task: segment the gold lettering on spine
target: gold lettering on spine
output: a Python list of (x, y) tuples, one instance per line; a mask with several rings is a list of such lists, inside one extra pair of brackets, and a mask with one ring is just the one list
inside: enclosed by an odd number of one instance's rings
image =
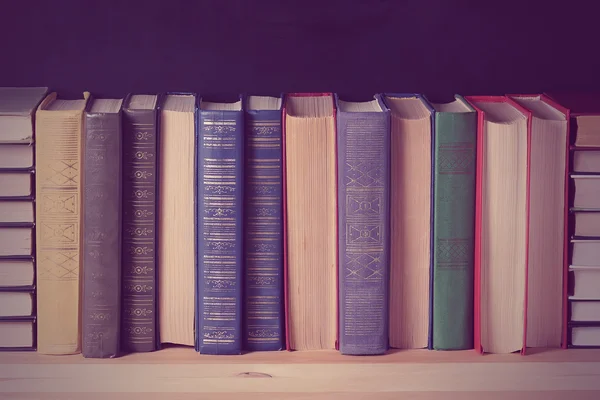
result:
[[(237, 224), (241, 222), (237, 210), (237, 164), (242, 161), (234, 158), (213, 158), (204, 156), (200, 161), (204, 171), (201, 183), (204, 190), (201, 200), (203, 204), (202, 225), (201, 239), (203, 248), (202, 263), (202, 284), (204, 288), (204, 295), (202, 299), (202, 314), (203, 328), (200, 338), (202, 345), (235, 344), (235, 326), (225, 323), (237, 321), (236, 311), (238, 299), (230, 294), (236, 294), (241, 277), (237, 277), (237, 268), (236, 255), (231, 253), (242, 243), (237, 243), (236, 232)], [(202, 122), (200, 137), (202, 147), (211, 151), (234, 151), (239, 144), (240, 137), (236, 121), (204, 118)]]
[(156, 200), (157, 196), (156, 175), (156, 125), (152, 123), (132, 123), (130, 130), (125, 132), (124, 165), (124, 181), (129, 184), (123, 188), (124, 205), (123, 242), (123, 318), (124, 324), (123, 335), (125, 346), (134, 349), (138, 346), (155, 346), (156, 333), (154, 323), (157, 316), (155, 299), (156, 255), (154, 251), (156, 247)]
[[(248, 211), (246, 221), (246, 288), (249, 292), (246, 298), (246, 342), (251, 345), (281, 344), (281, 305), (282, 299), (279, 293), (282, 269), (282, 248), (279, 244), (282, 232), (281, 209), (282, 205), (281, 134), (281, 122), (263, 120), (250, 122), (247, 138), (246, 188), (248, 195), (246, 199)], [(259, 153), (266, 157), (256, 157)]]

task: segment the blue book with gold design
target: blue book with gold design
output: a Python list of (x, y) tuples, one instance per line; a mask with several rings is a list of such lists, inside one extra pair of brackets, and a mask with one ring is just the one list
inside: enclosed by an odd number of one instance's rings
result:
[(245, 156), (245, 314), (244, 321), (245, 349), (253, 351), (275, 351), (284, 349), (283, 243), (282, 182), (282, 98), (266, 96), (247, 96), (245, 107), (246, 141)]
[(198, 98), (197, 179), (197, 277), (196, 350), (203, 354), (240, 354), (242, 350), (243, 228), (244, 174), (244, 118), (241, 96), (238, 102), (232, 103), (217, 103)]

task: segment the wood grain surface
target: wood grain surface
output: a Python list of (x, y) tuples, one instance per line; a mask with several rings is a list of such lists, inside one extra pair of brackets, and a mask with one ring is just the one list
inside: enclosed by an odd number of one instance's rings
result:
[(190, 348), (172, 347), (152, 353), (129, 355), (114, 359), (85, 359), (80, 356), (46, 356), (34, 353), (0, 353), (0, 399), (37, 399), (41, 400), (98, 399), (200, 399), (310, 399), (459, 399), (463, 400), (478, 399), (600, 399), (600, 350), (532, 350), (530, 355), (477, 355), (473, 351), (441, 352), (423, 350), (393, 351), (383, 356), (354, 357), (341, 355), (335, 351), (251, 353), (238, 356), (201, 356)]

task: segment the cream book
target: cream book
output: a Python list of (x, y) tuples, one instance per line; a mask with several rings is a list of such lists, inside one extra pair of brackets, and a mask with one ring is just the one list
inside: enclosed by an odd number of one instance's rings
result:
[(80, 318), (81, 228), (81, 145), (83, 114), (90, 93), (85, 92), (83, 98), (78, 100), (67, 100), (59, 99), (56, 93), (51, 93), (41, 102), (36, 113), (36, 238), (37, 280), (37, 349), (40, 354), (72, 354), (79, 353), (81, 349)]
[(158, 246), (158, 267), (159, 329), (161, 343), (169, 343), (190, 346), (194, 346), (195, 278), (195, 210), (194, 206), (195, 172), (194, 154), (195, 144), (195, 121), (196, 99), (194, 95), (180, 94), (169, 94), (164, 97), (160, 115), (159, 185), (158, 218), (159, 233)]
[(478, 199), (476, 203), (475, 280), (474, 346), (476, 351), (483, 353), (508, 353), (520, 351), (524, 348), (526, 271), (527, 253), (526, 241), (527, 235), (526, 213), (527, 207), (527, 124), (527, 117), (520, 108), (513, 107), (504, 96), (466, 97), (477, 110), (479, 117), (478, 138)]
[(525, 353), (527, 347), (559, 347), (566, 339), (562, 326), (563, 302), (565, 195), (567, 138), (567, 121), (565, 113), (543, 96), (510, 95), (506, 96), (474, 96), (466, 98), (478, 111), (479, 120), (478, 135), (475, 257), (474, 284), (474, 348), (479, 353)]
[(287, 338), (290, 350), (310, 350), (335, 349), (337, 337), (337, 219), (335, 111), (333, 95), (327, 94), (309, 95), (303, 94), (291, 94), (286, 98), (284, 115), (285, 123), (285, 156), (286, 214), (285, 221), (287, 253)]
[(528, 218), (526, 310), (526, 334), (525, 347), (556, 348), (567, 343), (563, 328), (564, 272), (565, 215), (567, 176), (567, 163), (568, 139), (567, 134), (569, 122), (566, 115), (566, 110), (543, 95), (509, 95), (508, 97), (528, 113), (529, 133), (529, 175), (528, 190), (529, 196)]
[(391, 112), (391, 154), (390, 217), (391, 221), (390, 258), (389, 342), (390, 347), (411, 349), (428, 347), (429, 317), (431, 241), (431, 208), (432, 138), (431, 107), (421, 96), (386, 94), (383, 99)]
[[(0, 87), (0, 144), (7, 143), (26, 143), (30, 144), (34, 142), (33, 120), (33, 116), (38, 106), (48, 91), (48, 87)], [(19, 151), (23, 148), (13, 146), (9, 147), (0, 147), (0, 159), (11, 158), (11, 154), (14, 150)], [(26, 159), (30, 152), (23, 152), (24, 158), (18, 158), (14, 160), (17, 165), (5, 161), (0, 161), (0, 168), (6, 163), (6, 167), (10, 167), (14, 168), (19, 167), (18, 163)]]

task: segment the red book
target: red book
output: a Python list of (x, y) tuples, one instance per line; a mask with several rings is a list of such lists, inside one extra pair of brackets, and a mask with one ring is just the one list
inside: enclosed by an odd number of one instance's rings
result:
[[(287, 350), (296, 350), (293, 345), (291, 338), (291, 330), (290, 293), (289, 282), (290, 278), (289, 263), (289, 240), (288, 231), (290, 223), (289, 218), (289, 206), (288, 181), (287, 177), (288, 171), (288, 161), (289, 157), (287, 149), (286, 132), (287, 119), (289, 107), (289, 99), (295, 97), (314, 97), (327, 96), (331, 98), (333, 125), (333, 135), (335, 138), (335, 122), (336, 114), (335, 101), (333, 93), (288, 93), (285, 97), (284, 104), (282, 110), (282, 123), (283, 167), (283, 218), (284, 240), (284, 291), (285, 313), (286, 346)], [(337, 202), (336, 200), (335, 215), (335, 238), (331, 238), (335, 240), (335, 286), (336, 296), (334, 321), (335, 325), (335, 337), (334, 348), (338, 350), (339, 324), (339, 308), (337, 300), (338, 277), (337, 268), (339, 262), (337, 245), (338, 241), (337, 232)], [(335, 186), (335, 191), (337, 194), (337, 167), (336, 169), (334, 182)], [(337, 159), (337, 154), (333, 154), (336, 161)], [(333, 150), (338, 147), (334, 143)]]
[[(553, 166), (560, 166), (562, 180), (559, 184), (554, 176), (547, 175), (555, 184), (553, 191), (548, 184), (544, 190), (537, 192), (539, 197), (530, 196), (530, 210), (538, 210), (546, 206), (546, 221), (539, 213), (530, 218), (529, 236), (533, 238), (545, 238), (544, 242), (538, 243), (544, 250), (545, 260), (534, 259), (529, 265), (529, 278), (537, 273), (538, 278), (528, 280), (527, 311), (525, 343), (529, 347), (566, 347), (567, 284), (568, 236), (566, 229), (568, 225), (569, 143), (569, 111), (544, 94), (514, 94), (508, 96), (511, 101), (519, 104), (530, 112), (529, 124), (530, 136), (540, 134), (545, 136), (556, 135), (550, 138), (559, 146), (554, 148), (555, 152), (550, 161)], [(539, 143), (543, 138), (531, 138), (529, 151), (530, 159), (530, 185), (541, 184), (538, 180), (531, 182), (531, 170), (548, 168), (549, 164), (538, 165), (538, 155), (541, 147)], [(527, 326), (543, 325), (543, 333), (527, 337)], [(556, 312), (545, 312), (539, 308), (555, 308)], [(555, 233), (562, 232), (560, 243), (557, 235), (543, 230), (550, 230)], [(551, 210), (547, 209), (551, 203), (555, 207)], [(548, 225), (548, 221), (553, 221), (555, 225)], [(560, 216), (561, 220), (557, 221), (556, 216)], [(560, 257), (555, 252), (560, 253)]]
[[(478, 116), (477, 143), (476, 182), (475, 227), (474, 291), (474, 348), (478, 353), (491, 352), (511, 352), (517, 350), (524, 351), (525, 347), (524, 338), (519, 346), (515, 346), (513, 342), (511, 346), (503, 345), (501, 350), (490, 350), (486, 348), (487, 336), (482, 333), (482, 324), (484, 322), (487, 330), (490, 326), (493, 334), (502, 335), (498, 331), (500, 324), (488, 321), (494, 318), (486, 310), (482, 310), (482, 297), (488, 298), (493, 293), (486, 287), (482, 287), (482, 273), (487, 273), (487, 270), (483, 270), (483, 252), (488, 250), (483, 241), (483, 229), (496, 230), (498, 226), (493, 226), (484, 216), (484, 199), (484, 185), (488, 185), (483, 175), (487, 173), (483, 168), (489, 162), (486, 158), (486, 149), (489, 133), (485, 126), (488, 120), (488, 114), (495, 104), (506, 104), (513, 108), (513, 114), (521, 114), (521, 121), (516, 123), (523, 125), (523, 119), (528, 120), (529, 114), (525, 109), (513, 105), (506, 96), (466, 96), (465, 99), (476, 109)], [(526, 326), (526, 300), (527, 252), (521, 254), (522, 270), (517, 272), (522, 273), (523, 284), (523, 327)], [(521, 205), (528, 209), (528, 194)], [(527, 238), (527, 226), (525, 222), (525, 232), (521, 232), (522, 237)], [(529, 144), (529, 127), (527, 126), (525, 133)], [(519, 325), (519, 321), (511, 321), (512, 324)], [(496, 297), (503, 305), (504, 303), (501, 298)], [(523, 328), (521, 336), (525, 337), (525, 332)], [(507, 121), (496, 121), (500, 123), (507, 123)], [(496, 114), (503, 114), (500, 109)]]
[(566, 172), (557, 177), (554, 170), (566, 171), (568, 142), (566, 110), (543, 95), (509, 95), (505, 96), (475, 96), (466, 98), (478, 112), (478, 147), (476, 189), (476, 218), (474, 289), (474, 342), (477, 353), (519, 351), (523, 355), (529, 345), (536, 347), (558, 347), (563, 343), (564, 255), (565, 193)]
[[(483, 175), (487, 172), (483, 169), (487, 162), (486, 157), (486, 149), (488, 138), (486, 126), (488, 110), (492, 105), (501, 103), (510, 104), (508, 98), (504, 96), (466, 96), (465, 99), (476, 109), (478, 116), (477, 141), (476, 182), (475, 229), (474, 289), (474, 347), (477, 352), (482, 353), (489, 351), (484, 345), (487, 339), (482, 333), (482, 323), (487, 322), (489, 315), (486, 310), (482, 310), (482, 296), (486, 298), (491, 295), (491, 290), (482, 287), (482, 277), (483, 269), (482, 262), (484, 247), (482, 232), (485, 224), (487, 229), (496, 229), (495, 225), (487, 227), (488, 221), (484, 219), (484, 185), (488, 185)], [(527, 271), (527, 258), (526, 253), (521, 260), (524, 264), (522, 279), (524, 280), (523, 290), (523, 326), (526, 326), (525, 302), (526, 296), (525, 292)], [(526, 119), (529, 115), (526, 110), (513, 106)], [(492, 325), (491, 330), (495, 331), (499, 328), (499, 324), (485, 324), (485, 326)], [(528, 196), (526, 194), (524, 205), (527, 209)], [(510, 352), (516, 349), (514, 345), (506, 352)], [(529, 141), (529, 127), (527, 127), (527, 141)], [(523, 342), (519, 349), (523, 351), (525, 347)], [(524, 230), (527, 231), (527, 225)]]

